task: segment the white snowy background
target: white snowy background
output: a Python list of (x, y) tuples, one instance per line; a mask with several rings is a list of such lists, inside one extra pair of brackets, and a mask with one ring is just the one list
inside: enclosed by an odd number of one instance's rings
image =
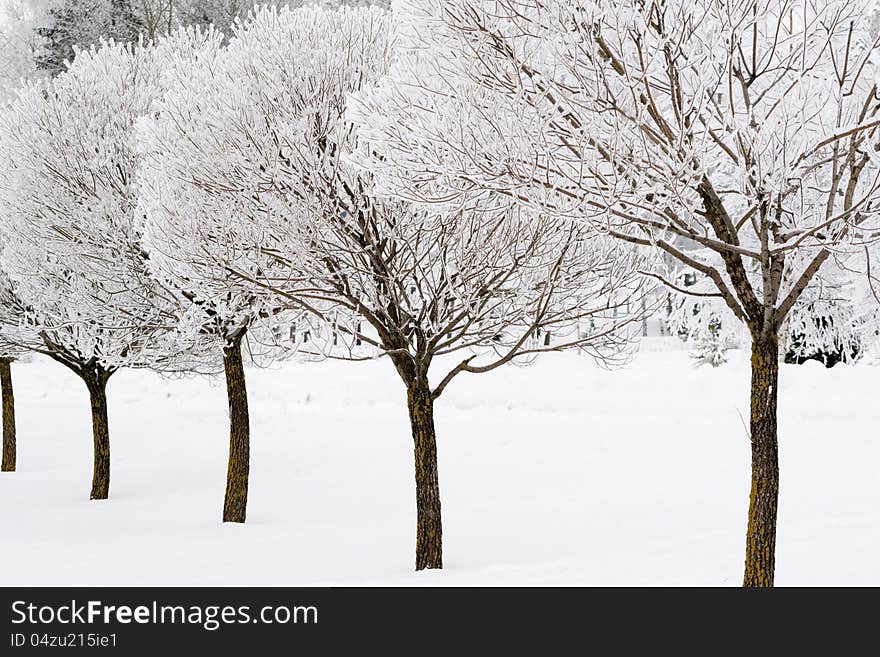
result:
[[(228, 443), (225, 388), (202, 379), (167, 381), (150, 372), (123, 370), (109, 384), (112, 461), (111, 498), (100, 502), (87, 500), (92, 463), (89, 407), (85, 387), (63, 367), (43, 359), (14, 367), (19, 441), (18, 472), (0, 475), (0, 551), (6, 564), (0, 583), (17, 585), (740, 585), (749, 483), (747, 356), (736, 349), (725, 366), (696, 368), (675, 339), (648, 338), (635, 362), (621, 371), (602, 370), (574, 354), (547, 354), (529, 368), (506, 367), (486, 375), (461, 378), (436, 405), (439, 463), (444, 519), (444, 571), (412, 572), (415, 519), (412, 449), (403, 387), (389, 362), (296, 364), (247, 371), (252, 419), (252, 456), (248, 521), (243, 525), (220, 522)], [(777, 585), (880, 585), (880, 444), (872, 425), (878, 369), (864, 364), (827, 369), (813, 361), (781, 368), (780, 421), (781, 482), (777, 566)]]
[[(136, 351), (167, 319), (134, 319), (120, 344), (93, 334), (119, 316), (120, 290), (100, 287), (119, 273), (126, 282), (160, 276), (165, 284), (181, 272), (179, 258), (168, 258), (164, 272), (157, 266), (166, 247), (188, 244), (171, 230), (166, 244), (132, 220), (135, 196), (127, 186), (135, 171), (135, 159), (92, 158), (91, 153), (128, 153), (135, 118), (144, 119), (146, 110), (126, 105), (132, 116), (96, 101), (112, 99), (113, 71), (124, 89), (130, 62), (150, 60), (153, 54), (124, 54), (122, 46), (106, 46), (100, 51), (78, 57), (80, 77), (60, 75), (53, 90), (70, 91), (69, 102), (56, 95), (59, 117), (69, 108), (72, 119), (45, 140), (27, 137), (32, 118), (54, 97), (35, 87), (14, 104), (0, 125), (0, 135), (6, 135), (5, 166), (0, 192), (4, 216), (2, 242), (4, 272), (0, 278), (0, 321), (9, 341), (1, 355), (20, 355), (20, 346), (46, 348), (32, 326), (73, 331), (77, 367), (89, 363), (124, 367), (110, 380), (108, 393), (112, 468), (110, 500), (88, 501), (88, 487), (93, 465), (91, 418), (87, 390), (74, 373), (43, 356), (27, 356), (13, 364), (17, 434), (17, 472), (0, 474), (0, 552), (6, 565), (0, 572), (0, 585), (596, 585), (740, 585), (742, 577), (750, 478), (748, 336), (719, 301), (714, 308), (702, 295), (698, 305), (678, 305), (670, 317), (671, 306), (647, 322), (650, 337), (642, 340), (638, 355), (622, 369), (602, 369), (588, 358), (572, 353), (542, 355), (531, 367), (506, 366), (478, 377), (464, 371), (436, 402), (440, 492), (443, 506), (443, 570), (412, 572), (416, 517), (412, 438), (406, 403), (406, 390), (388, 357), (361, 363), (288, 361), (247, 371), (251, 455), (247, 523), (221, 522), (229, 443), (228, 399), (222, 378), (197, 377), (168, 379), (146, 369), (128, 369), (129, 365), (167, 366), (162, 358), (153, 361)], [(781, 366), (779, 398), (780, 490), (775, 584), (782, 585), (880, 585), (880, 467), (880, 446), (874, 426), (878, 370), (875, 344), (880, 318), (871, 270), (862, 271), (861, 252), (845, 256), (844, 230), (828, 244), (842, 260), (813, 273), (808, 289), (783, 326), (770, 326), (793, 348), (857, 354), (856, 346), (867, 349), (867, 355), (856, 362), (827, 369), (817, 361)], [(361, 138), (376, 139), (408, 162), (402, 182), (394, 170), (381, 172), (385, 166), (401, 168), (398, 159), (382, 156), (380, 165), (371, 149), (366, 167), (355, 150), (344, 162), (358, 172), (369, 171), (405, 198), (411, 182), (421, 189), (427, 182), (410, 171), (431, 170), (430, 151), (396, 140), (400, 121), (390, 109), (392, 100), (401, 101), (396, 112), (404, 117), (420, 103), (396, 95), (409, 72), (431, 73), (434, 63), (423, 70), (404, 60), (387, 79), (390, 85), (370, 102), (370, 94), (360, 99), (352, 117), (363, 124)], [(21, 78), (41, 78), (51, 74), (37, 66), (35, 26), (45, 25), (49, 5), (59, 8), (61, 0), (0, 0), (0, 104), (12, 99)], [(106, 37), (111, 25), (111, 0), (84, 0), (67, 13), (54, 40), (87, 43)], [(88, 204), (80, 226), (81, 197), (66, 197), (70, 184), (53, 191), (43, 175), (60, 161), (68, 164), (71, 180), (95, 180), (95, 171), (121, 175), (123, 194), (111, 185), (97, 212)], [(230, 87), (214, 89), (215, 109), (222, 120), (229, 100), (238, 98), (245, 71), (266, 71), (267, 40), (258, 29), (250, 42), (245, 33), (229, 61), (247, 64), (243, 69), (228, 68)], [(186, 48), (198, 46), (200, 37), (186, 37), (168, 47), (184, 53), (176, 60), (187, 102), (162, 106), (170, 118), (168, 125), (179, 125), (175, 112), (193, 105), (198, 128), (208, 111), (209, 88), (201, 83)], [(228, 263), (220, 258), (222, 275), (184, 268), (175, 285), (189, 295), (194, 279), (204, 275), (207, 292), (193, 308), (207, 299), (224, 310), (229, 295), (240, 292), (238, 280), (227, 290)], [(829, 71), (837, 71), (837, 60), (829, 60), (813, 82), (799, 76), (787, 118), (798, 117), (816, 100), (827, 106)], [(212, 0), (183, 0), (177, 4), (183, 26), (192, 16), (228, 28), (243, 6)], [(200, 187), (188, 206), (156, 196), (155, 204), (172, 209), (168, 217), (143, 215), (149, 229), (156, 221), (175, 227), (181, 215), (225, 217), (209, 204)], [(218, 251), (242, 254), (252, 227), (260, 237), (254, 243), (262, 248), (267, 218), (238, 225), (240, 207), (233, 205), (230, 243), (215, 239)], [(435, 147), (433, 135), (455, 138), (442, 121), (445, 107), (456, 125), (475, 125), (472, 116), (442, 105), (421, 117), (428, 145)], [(271, 319), (287, 330), (296, 321), (246, 288), (247, 323)], [(191, 294), (185, 307), (174, 310), (162, 306), (194, 344), (207, 335), (202, 315), (190, 313)], [(757, 137), (768, 136), (768, 169), (788, 186), (789, 176), (777, 162), (777, 138), (783, 129), (767, 121), (755, 126)], [(204, 141), (192, 140), (198, 154), (208, 165), (204, 178), (216, 184), (217, 171), (211, 168), (226, 155), (241, 136), (233, 130), (216, 153), (200, 153)], [(811, 188), (822, 193), (798, 210), (802, 230), (811, 233), (826, 225), (810, 223), (821, 218), (810, 203), (826, 207), (821, 176)], [(835, 108), (830, 124), (842, 135), (864, 131), (874, 140), (866, 152), (878, 152), (876, 126), (873, 119), (854, 128)], [(793, 120), (784, 127), (800, 138), (824, 139), (827, 125)], [(500, 125), (528, 127), (529, 106), (521, 116), (507, 116), (509, 98), (484, 104), (499, 111)], [(87, 122), (83, 134), (98, 141), (86, 157), (73, 155), (69, 143), (82, 144), (79, 119), (83, 116), (103, 126), (99, 132)], [(252, 124), (291, 127), (290, 144), (300, 144), (298, 117), (270, 115)], [(879, 161), (871, 160), (863, 183), (866, 200), (880, 194)], [(854, 237), (867, 262), (880, 255), (878, 234)], [(616, 3), (596, 2), (610, 24), (630, 18)], [(483, 139), (464, 140), (479, 147), (476, 157), (465, 153), (468, 168), (474, 160), (496, 164), (504, 158), (485, 156)], [(212, 234), (210, 221), (191, 232), (193, 252), (202, 253), (205, 235)], [(704, 361), (723, 362), (727, 346), (737, 345), (719, 367), (697, 367), (690, 353), (696, 345)], [(165, 171), (164, 164), (153, 172), (158, 183), (144, 188), (167, 192), (165, 182), (176, 179)], [(865, 108), (876, 103), (876, 77), (861, 80), (868, 92)], [(433, 365), (431, 385), (457, 363), (458, 359)], [(865, 48), (873, 76), (880, 51), (880, 40)], [(804, 253), (791, 258), (788, 265), (802, 267), (818, 246), (808, 244)], [(368, 5), (369, 1), (279, 2), (275, 4)], [(135, 296), (153, 311), (151, 286), (137, 288)], [(315, 65), (315, 80), (334, 80), (331, 56), (326, 71)], [(283, 203), (269, 200), (266, 205), (288, 225)], [(709, 279), (693, 279), (691, 292), (712, 291)], [(311, 177), (289, 168), (286, 183), (298, 184)], [(274, 17), (267, 13), (256, 23), (275, 35)], [(278, 90), (260, 78), (255, 88), (256, 96)], [(158, 72), (153, 87), (144, 87), (143, 104), (158, 93)], [(859, 8), (859, 31), (868, 26), (869, 9)], [(217, 367), (222, 340), (216, 339), (209, 346)], [(72, 241), (58, 224), (66, 220), (79, 236)], [(305, 34), (318, 43), (320, 53), (326, 40), (319, 30)], [(261, 181), (264, 168), (255, 158), (256, 172), (248, 184)], [(690, 333), (691, 345), (669, 337), (669, 333)], [(724, 251), (729, 245), (703, 239), (699, 244)], [(538, 185), (532, 205), (544, 202), (544, 184)], [(841, 30), (835, 39), (849, 51), (850, 38)], [(737, 166), (725, 175), (750, 177), (752, 173)], [(495, 189), (497, 175), (493, 169), (483, 191)], [(789, 244), (782, 237), (778, 249), (797, 249), (800, 238)], [(400, 6), (433, 6), (427, 0), (395, 3)], [(308, 174), (320, 168), (307, 157), (302, 170)], [(294, 58), (281, 47), (276, 54), (283, 64)], [(836, 5), (856, 13), (856, 3), (838, 0)], [(665, 274), (670, 262), (658, 258), (655, 270)], [(631, 192), (653, 200), (654, 187)], [(185, 339), (195, 363), (203, 353)], [(645, 180), (667, 184), (666, 176), (652, 173)], [(581, 189), (573, 196), (580, 204), (592, 189)], [(285, 42), (293, 49), (303, 49), (309, 40)], [(877, 204), (867, 204), (863, 212), (880, 216)], [(346, 79), (348, 59), (342, 58), (339, 79)], [(685, 16), (694, 11), (686, 2), (677, 2)], [(454, 158), (445, 174), (451, 180), (456, 175)], [(271, 145), (269, 161), (276, 158), (276, 141), (266, 140)], [(575, 153), (574, 170), (580, 172), (582, 154)], [(690, 239), (700, 236), (676, 229), (679, 237)], [(190, 164), (178, 146), (171, 154)], [(46, 230), (65, 239), (52, 242), (46, 238)], [(70, 204), (53, 203), (54, 191)], [(542, 289), (530, 284), (520, 284), (520, 291)], [(56, 304), (62, 306), (61, 318), (51, 316)], [(871, 232), (860, 214), (855, 224)], [(445, 53), (438, 64), (456, 64)], [(541, 45), (554, 44), (552, 29)], [(42, 165), (43, 146), (52, 167)], [(698, 158), (715, 163), (709, 150)], [(696, 252), (683, 247), (684, 262)], [(372, 302), (370, 285), (360, 295)], [(780, 281), (790, 288), (795, 280), (783, 276)], [(272, 237), (286, 245), (283, 230)], [(482, 91), (471, 89), (478, 107)], [(169, 343), (157, 342), (148, 345), (165, 350)], [(502, 332), (486, 328), (493, 341)], [(106, 211), (118, 209), (117, 224)], [(169, 66), (150, 69), (169, 75)], [(757, 286), (758, 269), (748, 269)], [(99, 16), (92, 8), (101, 6), (108, 10)], [(643, 160), (658, 164), (650, 151)], [(191, 141), (186, 126), (179, 137)], [(556, 27), (568, 38), (565, 22)], [(52, 216), (50, 225), (34, 220)], [(361, 317), (350, 322), (360, 331)], [(107, 136), (106, 126), (121, 130)], [(65, 67), (55, 60), (55, 74)], [(772, 19), (774, 4), (765, 5)], [(144, 259), (143, 243), (152, 254)], [(634, 297), (633, 308), (645, 308)], [(330, 102), (329, 117), (338, 109)], [(314, 155), (310, 144), (301, 151)], [(143, 328), (147, 337), (132, 335)], [(238, 125), (225, 119), (217, 125)], [(681, 282), (675, 271), (668, 279)], [(130, 263), (114, 251), (129, 255)], [(561, 0), (555, 6), (570, 10)], [(75, 277), (68, 270), (80, 266)], [(212, 139), (221, 131), (210, 129)], [(147, 151), (141, 143), (139, 158)], [(818, 149), (803, 151), (811, 157)], [(314, 25), (331, 25), (315, 19)], [(183, 260), (196, 258), (184, 252)], [(338, 247), (331, 239), (330, 252)], [(203, 70), (212, 78), (214, 69)]]

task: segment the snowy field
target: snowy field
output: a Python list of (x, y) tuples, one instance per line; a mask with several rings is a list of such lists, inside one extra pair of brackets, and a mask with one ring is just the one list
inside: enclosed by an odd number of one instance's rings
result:
[[(415, 518), (412, 452), (403, 388), (389, 362), (290, 364), (275, 370), (248, 370), (252, 424), (252, 463), (248, 524), (239, 526), (220, 523), (227, 448), (225, 388), (205, 380), (165, 381), (148, 372), (121, 371), (109, 384), (112, 459), (111, 500), (89, 502), (92, 449), (85, 387), (62, 367), (44, 360), (14, 366), (19, 438), (19, 472), (0, 476), (0, 583), (12, 585), (740, 585), (749, 481), (747, 357), (740, 351), (721, 369), (694, 368), (685, 351), (664, 351), (654, 339), (625, 371), (604, 372), (576, 355), (547, 355), (530, 368), (507, 368), (487, 375), (459, 377), (436, 404), (446, 571), (413, 574)], [(781, 488), (776, 580), (778, 585), (880, 585), (880, 438), (876, 429), (879, 369), (867, 366), (825, 368), (812, 364), (782, 367), (780, 400)]]

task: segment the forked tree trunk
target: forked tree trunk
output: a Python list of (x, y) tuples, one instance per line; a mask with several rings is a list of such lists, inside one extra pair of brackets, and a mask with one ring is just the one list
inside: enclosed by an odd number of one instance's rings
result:
[(13, 472), (16, 468), (16, 436), (15, 409), (12, 378), (11, 373), (11, 358), (0, 358), (0, 391), (2, 391), (2, 465), (0, 471), (7, 472)]
[(223, 350), (229, 408), (230, 428), (229, 454), (225, 497), (222, 521), (244, 523), (246, 518), (249, 470), (249, 418), (246, 385), (241, 348), (242, 334), (233, 339)]
[(89, 392), (91, 408), (94, 452), (93, 469), (93, 479), (90, 500), (103, 500), (108, 498), (110, 481), (110, 444), (106, 389), (107, 383), (112, 373), (98, 366), (81, 373)]
[(743, 587), (772, 587), (774, 583), (776, 534), (779, 481), (777, 428), (777, 396), (779, 365), (777, 336), (753, 335), (751, 358), (751, 409), (750, 426), (751, 448), (751, 483), (746, 544), (745, 569)]
[(433, 400), (427, 380), (421, 379), (408, 386), (408, 407), (414, 444), (417, 520), (416, 549), (416, 570), (442, 569), (442, 529), (435, 428), (433, 416)]

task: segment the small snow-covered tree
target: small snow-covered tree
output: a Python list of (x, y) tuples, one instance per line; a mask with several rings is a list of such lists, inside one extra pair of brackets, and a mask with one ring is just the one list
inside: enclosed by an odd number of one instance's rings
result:
[(348, 160), (352, 150), (370, 147), (358, 143), (345, 116), (347, 96), (386, 71), (392, 56), (393, 19), (381, 9), (261, 9), (236, 29), (224, 54), (174, 68), (145, 144), (144, 166), (154, 169), (143, 179), (149, 219), (161, 226), (197, 223), (172, 240), (178, 245), (193, 241), (185, 261), (202, 252), (218, 270), (191, 276), (212, 281), (238, 278), (238, 294), (268, 294), (331, 324), (337, 336), (346, 336), (390, 360), (405, 386), (414, 449), (417, 517), (416, 569), (442, 567), (442, 530), (433, 403), (459, 373), (484, 373), (539, 352), (581, 348), (605, 363), (622, 356), (630, 324), (639, 318), (625, 306), (640, 310), (645, 283), (636, 277), (636, 258), (583, 226), (551, 221), (545, 216), (497, 202), (435, 213), (405, 202), (386, 201), (374, 194), (370, 174)]
[(530, 3), (517, 0), (401, 0), (402, 40), (395, 67), (378, 89), (360, 100), (356, 117), (383, 157), (371, 160), (371, 167), (385, 170), (383, 187), (400, 196), (434, 201), (494, 192), (555, 214), (588, 221), (622, 241), (659, 249), (712, 282), (711, 294), (747, 327), (752, 342), (751, 419), (752, 468), (744, 586), (773, 585), (779, 477), (777, 427), (779, 329), (836, 248), (867, 228), (877, 208), (878, 169), (873, 158), (877, 147), (880, 105), (874, 74), (879, 45), (871, 32), (873, 6), (856, 0), (761, 2), (754, 0), (588, 0)]
[[(668, 275), (668, 279), (675, 279), (677, 290), (669, 289), (666, 320), (670, 332), (677, 336), (691, 347), (691, 355), (698, 366), (706, 364), (717, 367), (727, 362), (729, 350), (742, 344), (742, 324), (731, 315), (723, 302), (719, 302), (712, 293), (712, 283), (703, 276), (686, 273), (676, 276)], [(676, 271), (674, 264), (669, 270)]]
[[(696, 315), (708, 314), (708, 321), (702, 321), (697, 323), (696, 327), (691, 326), (687, 334), (687, 339), (691, 344), (693, 348), (691, 355), (698, 365), (709, 365), (713, 367), (718, 367), (728, 361), (728, 351), (736, 345), (736, 339), (730, 333), (723, 321), (703, 308), (696, 308)], [(689, 303), (685, 302), (684, 307), (690, 307)]]
[(46, 85), (30, 83), (5, 112), (0, 127), (0, 151), (6, 167), (0, 185), (0, 231), (3, 237), (2, 267), (11, 279), (49, 355), (82, 378), (90, 394), (95, 455), (91, 499), (106, 499), (109, 489), (110, 462), (106, 388), (110, 376), (121, 367), (149, 362), (156, 335), (171, 329), (177, 298), (149, 276), (134, 210), (136, 200), (132, 183), (136, 161), (132, 131), (135, 120), (147, 111), (159, 87), (159, 73), (153, 48), (109, 43), (101, 47), (81, 52), (69, 69)]

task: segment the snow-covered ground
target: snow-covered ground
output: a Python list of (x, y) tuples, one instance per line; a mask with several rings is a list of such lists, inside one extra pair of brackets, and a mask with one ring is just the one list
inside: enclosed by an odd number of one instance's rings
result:
[[(532, 366), (457, 378), (437, 404), (441, 490), (443, 498), (445, 572), (412, 573), (415, 511), (410, 442), (404, 390), (389, 362), (289, 364), (275, 370), (248, 370), (253, 434), (250, 500), (246, 526), (220, 523), (227, 445), (225, 388), (202, 379), (166, 381), (148, 372), (120, 372), (109, 384), (112, 459), (111, 500), (90, 503), (91, 443), (86, 388), (61, 366), (42, 360), (14, 366), (19, 438), (19, 472), (0, 476), (0, 583), (7, 585), (240, 585), (427, 585), (739, 585), (743, 558), (749, 468), (746, 354), (733, 351), (731, 362), (718, 369), (694, 368), (685, 351), (665, 351), (651, 339), (641, 355), (625, 370), (607, 372), (574, 355), (547, 355)], [(880, 585), (880, 449), (876, 401), (880, 369), (867, 366), (825, 368), (813, 364), (783, 367), (781, 386), (781, 487), (777, 579), (779, 585)]]

